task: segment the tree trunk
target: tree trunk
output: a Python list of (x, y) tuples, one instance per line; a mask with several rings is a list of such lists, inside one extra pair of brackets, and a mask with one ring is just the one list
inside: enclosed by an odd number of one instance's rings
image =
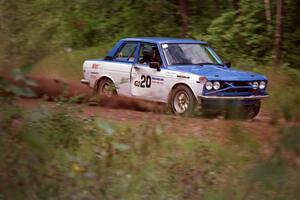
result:
[(276, 23), (276, 29), (274, 45), (274, 63), (279, 64), (277, 63), (281, 63), (282, 59), (282, 52), (283, 34), (283, 23), (284, 5), (284, 0), (277, 0), (277, 6)]
[(264, 1), (265, 13), (266, 20), (268, 33), (270, 35), (272, 27), (271, 24), (272, 26), (271, 16), (270, 1), (271, 0), (262, 0)]
[(236, 13), (237, 16), (240, 15), (240, 8), (239, 4), (240, 2), (239, 1), (241, 0), (230, 0), (233, 10), (237, 12)]
[(180, 11), (182, 18), (181, 27), (182, 37), (187, 37), (187, 35), (189, 30), (188, 23), (188, 0), (178, 0), (179, 5), (180, 9)]

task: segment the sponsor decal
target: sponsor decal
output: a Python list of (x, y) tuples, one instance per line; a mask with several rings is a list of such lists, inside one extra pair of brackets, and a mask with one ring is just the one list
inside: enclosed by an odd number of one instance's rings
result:
[(208, 81), (206, 77), (199, 77), (199, 80), (195, 82), (202, 84), (204, 84)]
[(159, 84), (163, 84), (164, 80), (164, 78), (160, 77), (153, 77), (152, 75), (152, 83)]
[(164, 81), (164, 79), (160, 77), (153, 77), (152, 75), (152, 80), (160, 81)]
[(100, 64), (92, 64), (92, 69), (98, 69), (99, 65)]
[(189, 79), (190, 77), (189, 76), (181, 75), (177, 75), (177, 78), (184, 78)]
[(97, 72), (91, 72), (91, 74), (100, 74)]
[(166, 77), (175, 77), (176, 73), (174, 72), (166, 72)]

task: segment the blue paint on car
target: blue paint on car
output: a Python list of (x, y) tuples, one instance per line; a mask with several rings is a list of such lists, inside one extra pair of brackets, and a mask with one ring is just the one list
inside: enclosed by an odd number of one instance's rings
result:
[(225, 66), (213, 65), (185, 65), (181, 66), (168, 66), (169, 71), (170, 70), (186, 72), (196, 74), (201, 76), (205, 76), (210, 81), (218, 80), (227, 81), (249, 81), (262, 80), (266, 80), (268, 79), (264, 76), (256, 73), (232, 69)]
[(208, 44), (208, 42), (196, 40), (190, 39), (181, 39), (177, 38), (153, 37), (140, 37), (138, 38), (127, 38), (120, 40), (123, 41), (131, 41), (146, 42), (159, 44), (166, 43), (183, 43), (200, 44)]

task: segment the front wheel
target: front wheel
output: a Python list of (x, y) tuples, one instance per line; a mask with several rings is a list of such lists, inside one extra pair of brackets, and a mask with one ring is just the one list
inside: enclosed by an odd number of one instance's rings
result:
[(256, 103), (252, 105), (246, 106), (245, 111), (245, 118), (250, 119), (252, 119), (257, 116), (260, 110), (261, 103), (259, 102), (257, 103)]
[(233, 109), (227, 110), (226, 113), (225, 118), (230, 119), (240, 118), (241, 119), (252, 119), (257, 116), (260, 110), (261, 103), (259, 102), (257, 102), (257, 103), (240, 107)]
[(174, 114), (186, 116), (191, 115), (194, 111), (196, 103), (195, 97), (194, 96), (192, 92), (187, 86), (181, 85), (177, 87), (171, 92), (169, 104), (171, 109)]

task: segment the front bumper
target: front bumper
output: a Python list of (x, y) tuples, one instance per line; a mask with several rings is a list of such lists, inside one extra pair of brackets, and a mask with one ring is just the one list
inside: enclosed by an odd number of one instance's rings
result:
[(269, 97), (269, 95), (256, 95), (258, 96), (252, 95), (254, 96), (232, 96), (228, 97), (218, 96), (199, 96), (198, 99), (199, 103), (203, 106), (206, 107), (221, 108), (236, 107), (249, 105), (253, 105), (259, 103), (261, 99), (263, 99)]
[(206, 96), (200, 95), (199, 98), (203, 100), (257, 100), (265, 98), (267, 98), (270, 96), (268, 95), (259, 95), (255, 96), (257, 95), (247, 96)]
[(89, 85), (89, 81), (85, 79), (81, 79), (81, 83), (87, 85)]

